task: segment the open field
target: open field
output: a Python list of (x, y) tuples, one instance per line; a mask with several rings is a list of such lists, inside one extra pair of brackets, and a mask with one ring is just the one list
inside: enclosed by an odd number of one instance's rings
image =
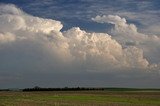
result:
[(158, 91), (108, 91), (104, 90), (106, 91), (52, 91), (34, 92), (8, 91), (1, 91), (0, 94), (0, 106), (160, 106), (160, 92)]

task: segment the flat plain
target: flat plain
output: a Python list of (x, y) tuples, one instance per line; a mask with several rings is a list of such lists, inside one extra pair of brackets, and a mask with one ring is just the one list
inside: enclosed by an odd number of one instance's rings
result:
[(1, 91), (0, 94), (0, 106), (160, 106), (160, 91), (109, 91), (103, 90), (105, 91), (36, 91), (32, 92), (12, 91)]

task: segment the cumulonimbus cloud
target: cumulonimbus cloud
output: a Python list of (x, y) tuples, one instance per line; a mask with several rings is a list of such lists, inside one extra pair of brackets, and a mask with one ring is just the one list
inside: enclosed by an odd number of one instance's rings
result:
[[(78, 27), (74, 27), (68, 30), (62, 32), (61, 30), (63, 26), (60, 21), (50, 19), (46, 19), (30, 15), (24, 12), (13, 5), (0, 5), (0, 47), (3, 45), (3, 49), (0, 48), (2, 50), (8, 49), (8, 47), (5, 48), (5, 44), (7, 47), (9, 42), (13, 44), (12, 49), (18, 49), (20, 44), (26, 48), (24, 44), (31, 45), (31, 49), (35, 49), (39, 48), (43, 51), (45, 56), (49, 55), (49, 58), (52, 63), (53, 68), (56, 67), (56, 70), (67, 71), (81, 70), (85, 71), (104, 72), (128, 70), (144, 70), (142, 71), (149, 70), (158, 70), (158, 64), (152, 64), (144, 57), (143, 52), (143, 48), (139, 48), (142, 46), (133, 45), (125, 46), (122, 44), (126, 44), (130, 40), (134, 42), (138, 42), (138, 44), (145, 43), (145, 41), (150, 41), (150, 38), (152, 38), (151, 41), (158, 42), (160, 41), (158, 37), (154, 35), (154, 37), (147, 36), (143, 34), (138, 33), (135, 25), (131, 24), (127, 24), (126, 20), (118, 16), (111, 16), (113, 15), (106, 16), (93, 18), (94, 21), (101, 22), (105, 22), (110, 23), (115, 25), (115, 29), (113, 31), (113, 36), (106, 33), (95, 33), (97, 32), (89, 33), (81, 29)], [(34, 55), (38, 55), (37, 51)], [(46, 61), (44, 58), (44, 65)], [(117, 37), (118, 34), (121, 37)], [(67, 67), (67, 69), (61, 67)], [(21, 53), (20, 51), (16, 53)], [(43, 65), (43, 61), (41, 64)], [(23, 47), (20, 48), (23, 49)]]
[(138, 32), (138, 28), (133, 24), (128, 24), (125, 18), (122, 18), (116, 15), (117, 16), (111, 15), (107, 15), (109, 16), (102, 15), (104, 16), (97, 16), (94, 18), (91, 19), (94, 21), (100, 23), (109, 23), (114, 25), (113, 29), (111, 29), (111, 33), (113, 38), (114, 39), (124, 47), (126, 47), (133, 46), (138, 48), (142, 50), (143, 51), (143, 55), (147, 58), (148, 61), (152, 61), (152, 62), (157, 64), (158, 65), (160, 60), (156, 59), (156, 58), (160, 56), (159, 54), (160, 46), (160, 40), (159, 36), (155, 35), (149, 35)]

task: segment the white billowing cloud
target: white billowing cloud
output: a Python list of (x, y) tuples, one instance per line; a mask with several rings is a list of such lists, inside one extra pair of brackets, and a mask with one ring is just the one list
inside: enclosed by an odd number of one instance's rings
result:
[(136, 42), (141, 43), (145, 41), (146, 40), (156, 41), (160, 41), (160, 38), (157, 36), (153, 35), (151, 36), (140, 33), (137, 31), (137, 27), (133, 24), (128, 24), (125, 18), (122, 18), (116, 15), (117, 16), (111, 15), (105, 16), (104, 14), (104, 16), (100, 17), (102, 16), (97, 16), (94, 18), (92, 18), (92, 20), (100, 23), (110, 23), (114, 25), (115, 25), (111, 32), (114, 36), (114, 38), (120, 42), (121, 43), (131, 42), (135, 42), (136, 44)]
[(3, 14), (13, 14), (18, 15), (22, 14), (22, 11), (14, 5), (10, 4), (8, 5), (4, 4), (0, 4), (0, 12), (1, 16)]
[(113, 31), (111, 31), (114, 36), (115, 34), (116, 39), (117, 37), (116, 41), (117, 39), (121, 44), (125, 44), (128, 40), (132, 40), (128, 42), (131, 42), (136, 43), (133, 41), (138, 41), (135, 39), (139, 39), (138, 38), (133, 36), (137, 31), (137, 27), (136, 29), (135, 25), (131, 24), (127, 24), (127, 22), (125, 18), (122, 18), (118, 16), (110, 15), (107, 16), (103, 15), (105, 16), (100, 17), (102, 16), (97, 16), (94, 18), (91, 19), (94, 21), (100, 23), (109, 23), (115, 25), (114, 29), (111, 30)]
[[(153, 65), (143, 56), (143, 49), (138, 48), (134, 45), (125, 47), (125, 49), (118, 38), (122, 39), (122, 43), (126, 40), (138, 41), (149, 40), (146, 35), (140, 34), (141, 36), (137, 35), (137, 29), (135, 25), (131, 24), (127, 24), (126, 20), (117, 16), (104, 16), (102, 17), (98, 16), (92, 19), (98, 22), (107, 22), (115, 25), (115, 29), (113, 31), (114, 35), (119, 34), (126, 34), (122, 37), (113, 37), (105, 33), (89, 33), (84, 31), (77, 27), (75, 27), (63, 32), (60, 31), (63, 26), (60, 21), (56, 21), (51, 19), (46, 19), (35, 17), (25, 13), (13, 5), (0, 5), (0, 42), (12, 42), (14, 45), (12, 49), (19, 48), (19, 45), (24, 46), (25, 49), (27, 45), (32, 45), (30, 48), (34, 50), (40, 49), (44, 52), (43, 56), (49, 57), (49, 61), (53, 64), (54, 71), (58, 70), (65, 71), (87, 71), (85, 70), (100, 72), (106, 72), (118, 70), (133, 70), (137, 69), (142, 70), (152, 70), (151, 65), (155, 69), (159, 66)], [(153, 36), (151, 40), (157, 40), (157, 38), (159, 42), (159, 37)], [(42, 68), (47, 60), (44, 59), (41, 63)], [(37, 51), (34, 55), (38, 55)], [(31, 50), (27, 52), (32, 52)], [(21, 53), (20, 51), (16, 53)]]
[(15, 36), (10, 33), (7, 33), (3, 34), (5, 33), (0, 33), (0, 43), (5, 43), (15, 41), (16, 37), (15, 39)]
[[(117, 40), (121, 45), (125, 47), (128, 46), (135, 46), (143, 50), (144, 54), (146, 57), (151, 59), (151, 61), (157, 60), (155, 58), (159, 57), (159, 53), (158, 53), (160, 49), (160, 40), (159, 36), (153, 35), (148, 35), (141, 33), (140, 34), (137, 30), (137, 27), (133, 24), (128, 24), (125, 18), (122, 18), (118, 16), (111, 15), (105, 16), (106, 15), (102, 16), (97, 16), (94, 18), (92, 18), (92, 20), (100, 23), (110, 23), (114, 25), (114, 27), (111, 31), (111, 33), (113, 36), (113, 38)], [(159, 59), (158, 61), (160, 61)]]
[(114, 29), (112, 29), (111, 33), (113, 34), (116, 40), (117, 40), (122, 44), (126, 44), (124, 43), (129, 42), (138, 43), (136, 42), (142, 39), (145, 39), (145, 36), (143, 35), (141, 36), (137, 35), (137, 29), (135, 25), (133, 24), (127, 24), (127, 22), (125, 18), (122, 18), (118, 16), (110, 15), (107, 16), (103, 15), (105, 16), (100, 17), (102, 16), (97, 16), (94, 18), (92, 18), (92, 20), (100, 23), (109, 23), (115, 25)]
[(23, 12), (19, 9), (17, 8), (13, 5), (1, 5), (0, 8), (1, 9), (0, 12), (1, 16), (0, 17), (1, 21), (0, 19), (0, 31), (6, 32), (9, 31), (26, 30), (34, 32), (40, 32), (47, 33), (47, 34), (51, 32), (52, 31), (60, 31), (62, 29), (63, 25), (62, 26), (61, 22), (49, 19), (45, 19), (37, 17), (34, 17), (27, 14)]
[(80, 28), (73, 28), (69, 30), (64, 32), (64, 36), (69, 40), (69, 49), (71, 54), (75, 59), (76, 60), (84, 62), (86, 66), (85, 67), (89, 70), (94, 70), (98, 71), (100, 70), (107, 71), (115, 69), (123, 70), (133, 68), (145, 69), (147, 68), (149, 64), (147, 60), (143, 58), (143, 51), (135, 47), (130, 47), (123, 49), (121, 45), (109, 35), (104, 33), (88, 33), (79, 29)]
[(137, 22), (144, 27), (139, 28), (141, 29), (138, 30), (144, 33), (153, 34), (154, 34), (158, 36), (160, 36), (159, 32), (160, 33), (159, 29), (160, 29), (159, 17), (158, 15), (160, 11), (158, 10), (151, 10), (153, 11), (149, 10), (149, 12), (148, 10), (141, 12), (120, 12), (118, 11), (117, 13), (113, 13), (122, 17), (124, 17), (130, 20), (136, 21)]

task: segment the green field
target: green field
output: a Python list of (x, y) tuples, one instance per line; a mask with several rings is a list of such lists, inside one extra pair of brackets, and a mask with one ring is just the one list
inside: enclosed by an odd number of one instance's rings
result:
[(160, 92), (158, 91), (48, 91), (38, 92), (34, 92), (8, 91), (1, 91), (0, 94), (0, 106), (160, 106)]

